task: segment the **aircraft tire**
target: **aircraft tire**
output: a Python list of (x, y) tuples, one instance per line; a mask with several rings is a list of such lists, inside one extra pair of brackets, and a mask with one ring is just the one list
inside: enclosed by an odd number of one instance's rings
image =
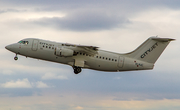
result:
[(79, 74), (78, 73), (75, 69), (74, 72), (75, 74)]
[(81, 72), (83, 70), (79, 67), (74, 67), (74, 73), (77, 74)]
[(81, 71), (82, 71), (80, 67), (76, 67), (78, 68), (76, 69), (79, 74)]
[(18, 57), (14, 57), (14, 60), (18, 60)]

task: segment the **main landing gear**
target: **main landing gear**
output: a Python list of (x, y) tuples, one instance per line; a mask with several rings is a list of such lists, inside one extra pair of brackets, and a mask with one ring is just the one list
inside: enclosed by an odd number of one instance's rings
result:
[(81, 72), (83, 70), (79, 67), (74, 66), (73, 69), (74, 69), (74, 73), (77, 74)]
[(18, 60), (17, 53), (16, 56), (15, 55), (14, 60)]

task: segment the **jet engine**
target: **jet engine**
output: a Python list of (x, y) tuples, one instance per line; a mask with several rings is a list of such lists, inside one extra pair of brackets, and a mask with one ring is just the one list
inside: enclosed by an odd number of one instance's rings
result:
[(55, 53), (53, 53), (57, 56), (64, 57), (69, 57), (73, 56), (74, 52), (73, 50), (69, 49), (56, 47), (55, 49)]

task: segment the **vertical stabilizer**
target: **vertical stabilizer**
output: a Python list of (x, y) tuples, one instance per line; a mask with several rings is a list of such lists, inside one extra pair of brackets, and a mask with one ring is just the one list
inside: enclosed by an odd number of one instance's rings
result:
[(154, 64), (162, 53), (167, 46), (170, 42), (171, 41), (176, 39), (165, 38), (151, 37), (149, 38), (142, 44), (136, 49), (135, 50), (131, 52), (126, 54), (127, 56), (128, 54), (128, 57), (134, 58), (138, 60), (144, 61), (149, 63), (153, 63)]

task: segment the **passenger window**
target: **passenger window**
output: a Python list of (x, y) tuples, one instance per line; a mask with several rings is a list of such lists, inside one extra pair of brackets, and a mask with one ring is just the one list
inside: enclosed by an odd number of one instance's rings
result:
[(45, 47), (48, 48), (48, 46)]
[(54, 49), (54, 47), (51, 48)]
[(114, 61), (114, 59), (111, 60)]
[(43, 46), (44, 48), (44, 45)]
[(101, 55), (99, 58), (101, 59)]
[(117, 61), (115, 58), (115, 63)]
[(104, 60), (104, 57), (103, 58)]
[(98, 58), (98, 56), (95, 57)]
[(111, 60), (111, 58), (108, 59)]
[(108, 59), (107, 57), (106, 60)]
[(81, 52), (80, 55), (82, 54)]
[(51, 47), (48, 48), (51, 49)]

